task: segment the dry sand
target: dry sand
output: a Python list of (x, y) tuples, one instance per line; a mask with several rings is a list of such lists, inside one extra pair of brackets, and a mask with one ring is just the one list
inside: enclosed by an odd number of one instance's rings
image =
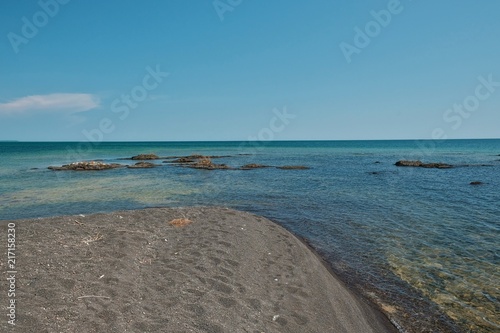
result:
[[(384, 316), (350, 291), (330, 273), (323, 263), (307, 246), (281, 227), (266, 219), (247, 213), (221, 208), (196, 207), (171, 209), (160, 208), (84, 216), (70, 216), (16, 221), (16, 327), (7, 324), (7, 279), (1, 283), (1, 332), (165, 332), (174, 333), (197, 332), (259, 333), (286, 332), (309, 333), (342, 332), (359, 333), (397, 332)], [(0, 221), (0, 227), (3, 243), (7, 244), (7, 221)], [(6, 247), (2, 246), (1, 270), (5, 275), (7, 258)], [(175, 219), (188, 219), (176, 221), (175, 225), (168, 223)]]

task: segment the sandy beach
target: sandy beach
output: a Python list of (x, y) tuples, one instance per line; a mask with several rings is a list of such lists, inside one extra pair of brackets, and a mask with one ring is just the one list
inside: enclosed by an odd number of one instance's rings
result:
[[(232, 332), (270, 333), (275, 332), (333, 332), (360, 333), (397, 332), (388, 319), (364, 300), (346, 288), (325, 266), (321, 259), (302, 242), (283, 228), (265, 218), (224, 208), (195, 207), (191, 208), (157, 208), (86, 216), (82, 215), (0, 222), (1, 235), (7, 235), (8, 223), (15, 223), (15, 297), (7, 298), (9, 283), (5, 277), (0, 285), (2, 317), (1, 332), (209, 332), (213, 333)], [(8, 324), (8, 301), (15, 298), (15, 326)], [(4, 245), (0, 262), (2, 272), (7, 276), (7, 249)], [(2, 242), (7, 243), (7, 237), (2, 236)]]

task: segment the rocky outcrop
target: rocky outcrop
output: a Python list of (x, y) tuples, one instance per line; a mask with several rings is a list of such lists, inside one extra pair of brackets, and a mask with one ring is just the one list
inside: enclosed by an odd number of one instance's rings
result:
[(181, 164), (192, 163), (196, 162), (196, 158), (188, 157), (181, 157), (171, 161), (166, 161), (163, 163), (172, 163)]
[(298, 165), (299, 166), (283, 166), (277, 167), (278, 169), (287, 170), (306, 170), (310, 169), (310, 167)]
[(447, 168), (451, 168), (454, 166), (444, 163), (424, 163), (418, 160), (414, 161), (406, 160), (401, 160), (395, 163), (396, 166), (405, 167), (412, 167), (433, 168), (437, 168), (442, 169)]
[(56, 171), (64, 171), (68, 170), (79, 171), (98, 171), (117, 168), (125, 166), (123, 165), (114, 163), (108, 164), (102, 162), (94, 161), (90, 161), (86, 162), (76, 162), (59, 167), (55, 166), (49, 166), (48, 169)]
[(193, 163), (188, 164), (185, 166), (192, 168), (199, 169), (214, 170), (219, 169), (223, 169), (227, 170), (232, 168), (224, 164), (217, 164), (213, 163), (209, 157), (205, 157), (200, 159)]
[(155, 160), (160, 158), (160, 157), (154, 154), (141, 154), (131, 157), (132, 160)]
[(128, 165), (127, 168), (152, 168), (158, 166), (158, 165), (148, 162), (139, 162), (133, 165)]

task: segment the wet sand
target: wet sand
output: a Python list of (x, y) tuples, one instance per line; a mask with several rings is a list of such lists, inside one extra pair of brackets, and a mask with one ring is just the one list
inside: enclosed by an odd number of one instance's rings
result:
[[(213, 333), (232, 332), (269, 333), (276, 332), (319, 333), (332, 332), (360, 333), (397, 332), (388, 319), (367, 302), (350, 291), (325, 266), (321, 259), (302, 242), (280, 226), (264, 218), (224, 208), (195, 207), (170, 209), (159, 208), (83, 216), (63, 216), (50, 218), (12, 221), (16, 224), (16, 327), (7, 324), (8, 281), (4, 278), (0, 286), (2, 317), (0, 332), (208, 332)], [(4, 274), (8, 270), (6, 246), (2, 246), (1, 269)], [(7, 221), (0, 221), (2, 240), (7, 245)]]

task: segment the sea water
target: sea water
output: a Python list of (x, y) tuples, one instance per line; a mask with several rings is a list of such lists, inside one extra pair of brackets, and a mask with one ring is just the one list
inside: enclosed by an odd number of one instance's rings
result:
[[(0, 220), (115, 211), (124, 209), (200, 205), (219, 205), (249, 211), (270, 218), (304, 239), (321, 254), (341, 279), (350, 287), (376, 303), (403, 332), (499, 332), (500, 224), (500, 140), (472, 140), (404, 141), (201, 142), (37, 143), (0, 142)], [(98, 160), (125, 164), (133, 162), (119, 159), (142, 153), (154, 153), (160, 156), (177, 156), (195, 154), (232, 156), (215, 160), (236, 167), (253, 162), (272, 166), (306, 165), (310, 170), (283, 170), (272, 168), (249, 170), (198, 170), (155, 161), (162, 166), (152, 169), (117, 169), (95, 172), (53, 171), (46, 169), (51, 165), (58, 166), (79, 160)], [(457, 167), (449, 169), (435, 169), (396, 167), (393, 163), (403, 159), (448, 163)], [(481, 181), (482, 185), (469, 185), (474, 181)]]

